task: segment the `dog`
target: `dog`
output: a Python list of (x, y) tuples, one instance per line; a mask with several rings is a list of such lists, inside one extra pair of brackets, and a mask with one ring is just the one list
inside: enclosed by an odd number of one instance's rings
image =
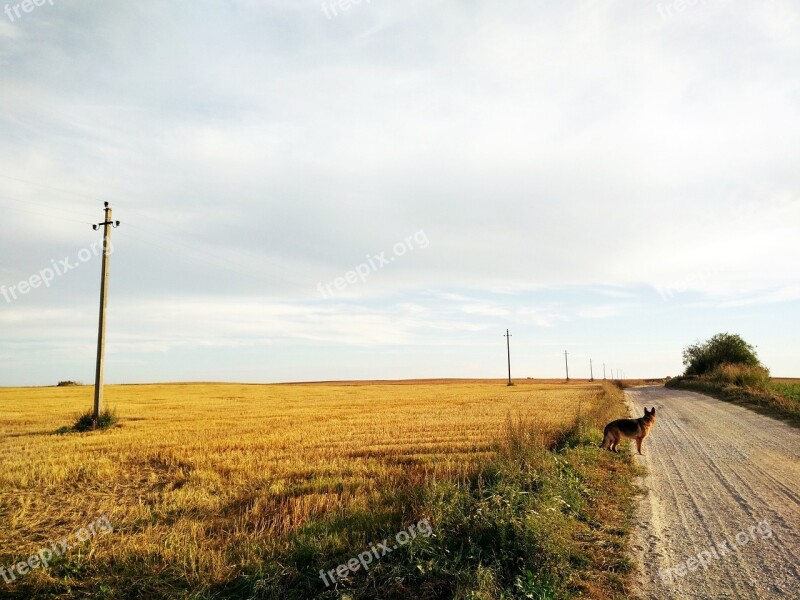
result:
[(656, 415), (656, 408), (654, 407), (649, 411), (645, 406), (645, 413), (643, 417), (636, 419), (620, 419), (610, 422), (604, 429), (604, 438), (599, 448), (607, 449), (617, 453), (617, 445), (623, 437), (631, 438), (635, 440), (637, 449), (639, 455), (643, 454), (641, 450), (642, 442), (647, 436), (655, 421)]

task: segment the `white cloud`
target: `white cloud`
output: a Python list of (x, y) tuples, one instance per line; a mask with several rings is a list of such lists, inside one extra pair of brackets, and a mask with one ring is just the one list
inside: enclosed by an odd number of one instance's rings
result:
[[(572, 4), (461, 2), (364, 3), (330, 20), (315, 2), (241, 0), (220, 4), (142, 2), (56, 4), (13, 24), (0, 21), (0, 57), (3, 91), (0, 101), (0, 176), (0, 200), (3, 222), (0, 271), (14, 282), (93, 240), (83, 221), (99, 219), (101, 201), (110, 200), (123, 224), (112, 270), (115, 301), (171, 312), (171, 306), (206, 306), (228, 338), (269, 342), (292, 331), (301, 339), (347, 344), (351, 332), (366, 345), (431, 343), (424, 331), (477, 331), (517, 317), (536, 326), (554, 328), (582, 318), (620, 317), (626, 304), (601, 306), (593, 294), (634, 302), (641, 285), (657, 289), (667, 301), (682, 294), (729, 307), (793, 300), (800, 246), (795, 242), (800, 224), (800, 109), (794, 75), (800, 70), (799, 7), (790, 0), (754, 5), (718, 1), (663, 21), (654, 2), (627, 6), (607, 1)], [(343, 294), (341, 311), (318, 307), (316, 287), (421, 228), (431, 243)], [(129, 351), (221, 340), (218, 335), (183, 327), (171, 334), (151, 320), (142, 320), (144, 339), (130, 337)], [(55, 310), (93, 298), (97, 277), (90, 273), (62, 280), (36, 309)], [(15, 330), (20, 337), (44, 336), (47, 319)], [(409, 296), (422, 291), (439, 307), (411, 308)], [(535, 294), (550, 290), (566, 299), (539, 303)], [(269, 310), (259, 311), (253, 298), (268, 298)], [(574, 303), (569, 290), (586, 296)], [(520, 302), (536, 305), (519, 313)]]
[(580, 309), (577, 314), (578, 317), (586, 319), (603, 319), (619, 315), (624, 313), (629, 306), (618, 304), (620, 305), (605, 305), (588, 307)]
[(520, 317), (523, 323), (532, 323), (540, 327), (553, 327), (559, 323), (570, 320), (570, 317), (554, 309), (540, 308), (524, 308), (517, 311), (518, 316)]
[(461, 307), (461, 311), (465, 313), (470, 314), (489, 316), (504, 316), (509, 314), (509, 312), (506, 308), (499, 306), (487, 304), (469, 304)]

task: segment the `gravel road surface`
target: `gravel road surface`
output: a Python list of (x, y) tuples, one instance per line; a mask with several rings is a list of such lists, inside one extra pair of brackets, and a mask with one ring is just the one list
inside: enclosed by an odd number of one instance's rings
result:
[(657, 408), (657, 420), (636, 460), (648, 470), (641, 482), (644, 491), (633, 535), (633, 546), (638, 565), (638, 596), (651, 599), (718, 598), (769, 599), (800, 599), (800, 430), (738, 406), (692, 392), (655, 387), (626, 389), (626, 397), (637, 417), (643, 415), (644, 406)]

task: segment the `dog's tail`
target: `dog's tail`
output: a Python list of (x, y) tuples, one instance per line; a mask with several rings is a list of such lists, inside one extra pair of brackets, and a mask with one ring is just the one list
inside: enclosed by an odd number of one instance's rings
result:
[(604, 427), (603, 438), (600, 445), (599, 446), (600, 449), (605, 449), (607, 446), (606, 441), (607, 443), (608, 435), (608, 427), (607, 425), (605, 429)]

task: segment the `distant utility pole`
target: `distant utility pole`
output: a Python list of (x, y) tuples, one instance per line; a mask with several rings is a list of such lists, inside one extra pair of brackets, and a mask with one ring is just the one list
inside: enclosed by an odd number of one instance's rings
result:
[(594, 381), (593, 372), (593, 366), (592, 359), (590, 359), (590, 381)]
[(603, 363), (603, 378), (605, 381), (606, 377), (606, 365), (607, 364)]
[(104, 364), (105, 338), (105, 329), (106, 323), (105, 316), (107, 304), (108, 273), (108, 265), (110, 250), (110, 238), (111, 228), (119, 227), (120, 221), (112, 222), (112, 211), (108, 202), (104, 202), (105, 218), (103, 223), (92, 225), (95, 232), (102, 225), (104, 233), (101, 279), (101, 286), (99, 316), (97, 354), (93, 419), (95, 429), (99, 421), (103, 392)]
[(508, 370), (508, 381), (507, 385), (512, 386), (513, 384), (511, 378), (510, 355), (510, 337), (512, 337), (507, 328), (505, 336), (507, 341), (507, 348)]
[(565, 357), (566, 375), (566, 381), (568, 381), (570, 380), (569, 376), (568, 365), (568, 353), (565, 349), (565, 354), (564, 352)]

